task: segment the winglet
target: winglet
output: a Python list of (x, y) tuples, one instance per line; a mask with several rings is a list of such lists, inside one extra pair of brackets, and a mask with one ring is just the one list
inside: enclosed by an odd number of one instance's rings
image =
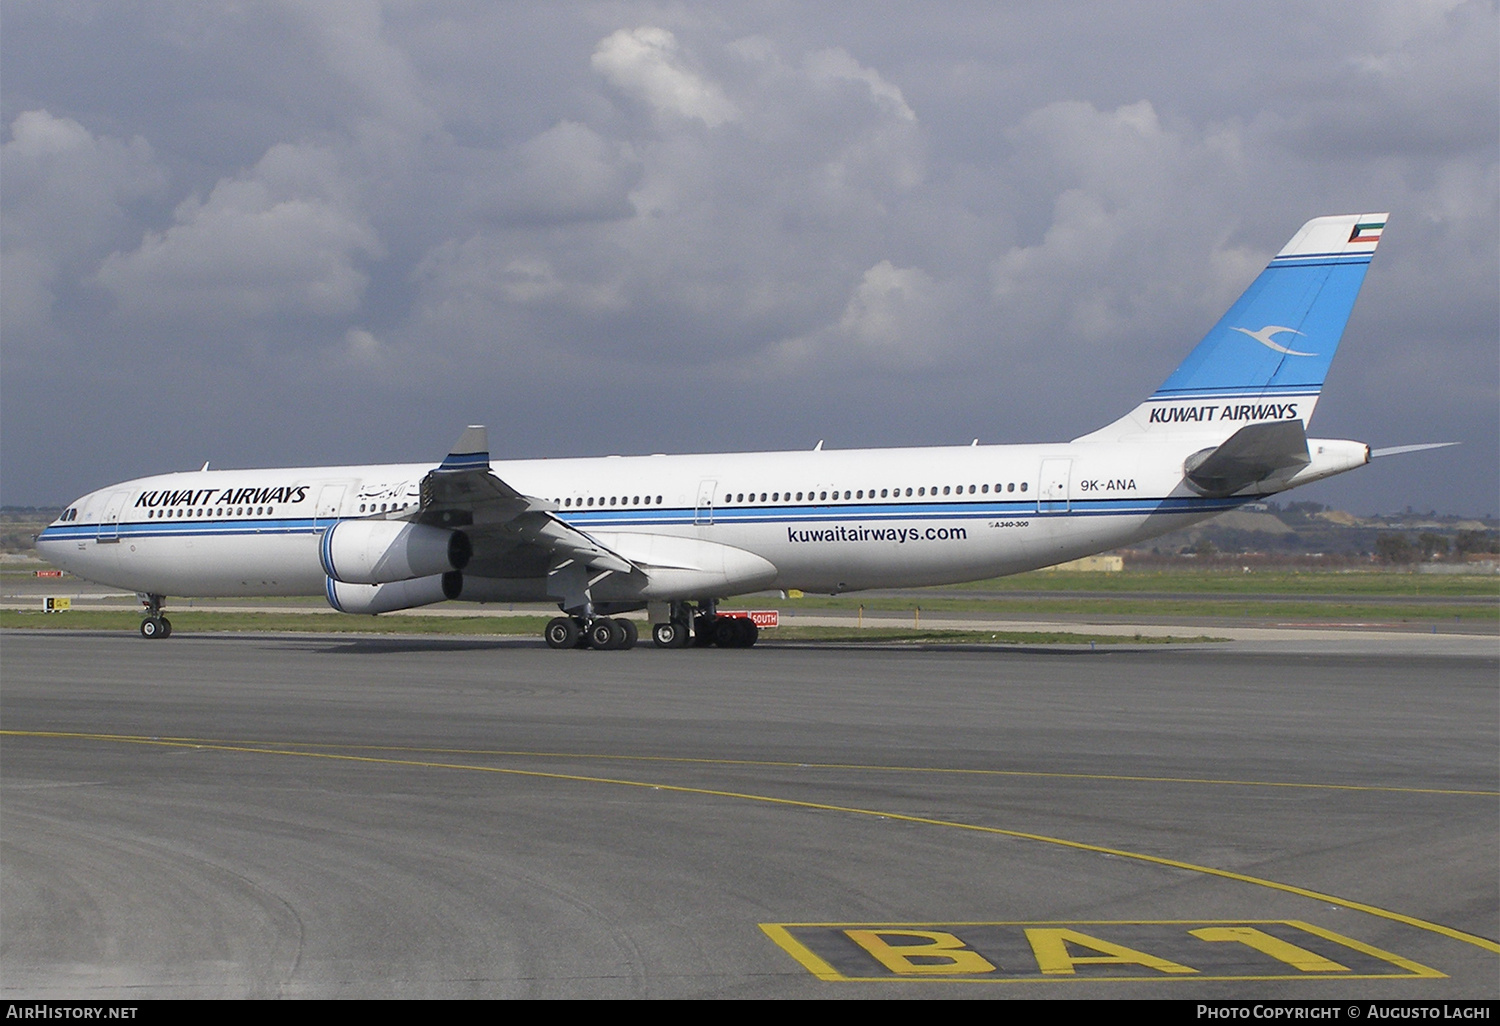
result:
[(487, 439), (487, 428), (483, 425), (469, 425), (438, 469), (442, 471), (455, 471), (488, 468), (490, 460)]

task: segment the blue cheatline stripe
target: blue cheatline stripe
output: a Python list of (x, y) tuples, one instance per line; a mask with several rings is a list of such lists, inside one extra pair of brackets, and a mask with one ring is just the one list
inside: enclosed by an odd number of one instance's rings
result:
[(1299, 386), (1277, 386), (1274, 391), (1268, 391), (1265, 385), (1240, 385), (1174, 389), (1160, 388), (1147, 400), (1208, 399), (1233, 398), (1239, 397), (1264, 401), (1272, 401), (1283, 398), (1293, 399), (1321, 395), (1321, 385), (1312, 384)]
[[(1042, 518), (1140, 515), (1223, 511), (1266, 497), (1258, 494), (1225, 498), (1177, 497), (1039, 500), (1033, 496), (1023, 501), (953, 501), (944, 503), (815, 505), (713, 508), (713, 525), (742, 524), (798, 524), (848, 520), (967, 520), (989, 518)], [(319, 546), (323, 569), (332, 576), (329, 547), (332, 531), (325, 518), (247, 521), (120, 522), (119, 538), (194, 538), (320, 535)], [(554, 512), (556, 517), (572, 526), (587, 529), (705, 524), (707, 513), (688, 508)], [(97, 524), (50, 526), (41, 533), (41, 541), (92, 540), (97, 536)]]
[(488, 451), (479, 453), (451, 454), (447, 455), (438, 469), (442, 471), (464, 470), (482, 467), (489, 468), (490, 460)]
[(1272, 260), (1270, 266), (1280, 267), (1297, 266), (1318, 266), (1336, 264), (1355, 264), (1372, 262), (1373, 252), (1346, 254), (1338, 253), (1302, 254), (1287, 256), (1278, 256)]
[[(263, 520), (203, 520), (119, 522), (119, 537), (201, 537), (267, 534), (283, 535), (314, 534), (322, 532), (327, 523), (326, 518), (321, 520), (284, 518)], [(87, 524), (49, 527), (43, 531), (40, 537), (47, 540), (88, 540), (97, 536), (97, 525)]]

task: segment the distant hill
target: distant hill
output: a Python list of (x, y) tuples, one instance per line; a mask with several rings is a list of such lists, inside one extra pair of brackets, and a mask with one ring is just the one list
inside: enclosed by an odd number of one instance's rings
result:
[(1129, 562), (1250, 556), (1259, 561), (1409, 564), (1428, 562), (1462, 562), (1491, 555), (1500, 556), (1500, 522), (1414, 511), (1363, 517), (1312, 502), (1294, 502), (1284, 505), (1271, 501), (1246, 505), (1193, 527), (1150, 540), (1123, 552)]
[(0, 508), (0, 553), (30, 553), (34, 555), (33, 538), (57, 517), (62, 507), (29, 507), (7, 506)]

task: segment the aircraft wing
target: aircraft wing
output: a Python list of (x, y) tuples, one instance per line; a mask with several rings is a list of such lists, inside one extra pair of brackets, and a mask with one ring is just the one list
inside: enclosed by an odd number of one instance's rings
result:
[(635, 565), (551, 514), (548, 503), (522, 494), (493, 473), (490, 466), (485, 426), (469, 426), (440, 466), (427, 474), (421, 482), (417, 522), (434, 526), (462, 529), (473, 544), (473, 555), (467, 569), (482, 576), (506, 577), (545, 574), (555, 563), (571, 559), (594, 569), (628, 573), (637, 569)]

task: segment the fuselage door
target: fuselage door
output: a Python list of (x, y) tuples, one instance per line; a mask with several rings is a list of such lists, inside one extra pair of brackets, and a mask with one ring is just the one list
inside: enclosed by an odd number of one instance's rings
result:
[(1066, 512), (1070, 510), (1069, 489), (1069, 481), (1071, 460), (1066, 458), (1043, 459), (1037, 496), (1037, 513)]
[(338, 518), (346, 486), (342, 484), (323, 486), (318, 495), (315, 516), (315, 529), (325, 529), (333, 524)]
[(694, 525), (711, 525), (714, 521), (714, 507), (716, 484), (716, 480), (702, 480), (699, 486), (695, 505), (694, 520)]
[(117, 543), (119, 539), (119, 523), (122, 511), (129, 493), (125, 491), (116, 491), (109, 496), (98, 527), (97, 541), (101, 543)]

